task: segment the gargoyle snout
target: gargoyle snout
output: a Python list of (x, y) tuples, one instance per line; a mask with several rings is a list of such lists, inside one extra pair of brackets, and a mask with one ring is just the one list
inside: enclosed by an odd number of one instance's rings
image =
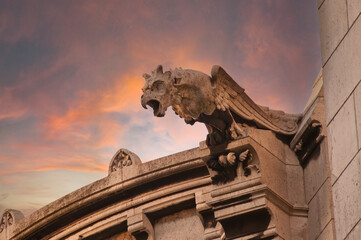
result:
[(147, 105), (146, 107), (147, 104), (147, 101), (145, 101), (144, 93), (141, 97), (141, 104), (144, 109), (147, 109)]

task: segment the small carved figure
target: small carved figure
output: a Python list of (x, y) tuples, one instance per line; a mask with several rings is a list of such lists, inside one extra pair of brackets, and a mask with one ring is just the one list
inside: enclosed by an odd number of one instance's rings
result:
[(237, 154), (234, 152), (230, 152), (227, 154), (221, 154), (216, 158), (212, 158), (207, 162), (207, 166), (218, 173), (212, 177), (212, 182), (216, 184), (229, 182), (235, 179), (237, 175), (237, 169), (240, 163), (243, 170), (243, 176), (248, 177), (252, 172), (252, 168), (259, 172), (259, 167), (255, 164), (248, 164), (253, 161), (252, 155), (248, 149), (243, 151), (239, 154), (237, 159)]
[(277, 133), (287, 135), (293, 135), (297, 130), (298, 115), (285, 114), (283, 111), (274, 111), (264, 107), (259, 106), (252, 101), (238, 84), (219, 66), (213, 66), (212, 70), (211, 77), (203, 73), (193, 70), (178, 68), (164, 72), (161, 64), (150, 74), (144, 74), (145, 82), (141, 102), (143, 107), (147, 109), (147, 105), (153, 108), (154, 115), (158, 117), (163, 117), (168, 107), (172, 107), (176, 114), (183, 118), (187, 124), (193, 124), (197, 121), (205, 124), (209, 133), (206, 140), (207, 146), (213, 146), (231, 140), (233, 140), (246, 135), (246, 131), (245, 126), (256, 126), (262, 128), (269, 129)]
[(244, 151), (239, 155), (239, 160), (242, 164), (242, 166), (243, 172), (246, 177), (252, 174), (251, 173), (252, 168), (259, 172), (259, 169), (257, 165), (253, 164), (249, 164), (253, 159), (252, 155), (249, 151), (248, 149)]

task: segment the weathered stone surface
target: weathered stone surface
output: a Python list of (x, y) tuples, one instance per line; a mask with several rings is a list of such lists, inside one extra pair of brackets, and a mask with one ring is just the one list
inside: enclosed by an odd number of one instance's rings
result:
[[(324, 67), (323, 75), (324, 79), (325, 107), (327, 125), (350, 95), (361, 78), (361, 68), (359, 59), (361, 55), (361, 21), (357, 21), (353, 27), (350, 30), (329, 61)], [(344, 3), (344, 1), (338, 1), (336, 2)], [(342, 21), (341, 16), (339, 21)]]
[(299, 180), (303, 179), (303, 170), (301, 166), (298, 166), (286, 165), (287, 179), (286, 178), (287, 183), (288, 193), (288, 201), (294, 205), (303, 206), (305, 205), (304, 183), (305, 182)]
[(324, 228), (322, 232), (317, 239), (318, 240), (332, 240), (336, 239), (334, 235), (334, 220), (332, 220), (327, 224), (326, 228)]
[(321, 5), (321, 3), (322, 5), (325, 0), (317, 0), (317, 7), (319, 8)]
[[(292, 239), (291, 236), (291, 231), (290, 224), (291, 222), (289, 216), (284, 212), (279, 210), (277, 206), (274, 202), (271, 201), (266, 204), (268, 205), (272, 215), (274, 219), (272, 220), (276, 226), (277, 234), (279, 235), (280, 239)], [(274, 238), (277, 239), (279, 238)]]
[(336, 231), (336, 235), (337, 239), (344, 239), (351, 230), (361, 218), (361, 206), (360, 202), (361, 190), (360, 184), (361, 180), (361, 151), (357, 155), (347, 167), (340, 177), (334, 185), (333, 190), (334, 211), (335, 219)]
[(340, 42), (346, 32), (348, 28), (347, 21), (347, 14), (346, 1), (334, 0), (325, 0), (319, 10), (319, 17), (320, 27), (321, 42), (322, 42), (321, 46), (322, 56), (322, 65), (324, 65), (336, 47)]
[(299, 165), (299, 163), (296, 156), (295, 156), (294, 152), (292, 153), (289, 152), (286, 154), (290, 154), (285, 157), (285, 149), (289, 147), (281, 141), (275, 137), (275, 135), (272, 131), (268, 130), (253, 129), (249, 129), (248, 131), (251, 138), (252, 138), (261, 145), (265, 147), (268, 151), (278, 158), (279, 160), (284, 162), (285, 163)]
[(184, 210), (165, 217), (159, 219), (155, 221), (154, 227), (155, 233), (155, 239), (160, 240), (167, 240), (172, 239), (176, 240), (193, 239), (203, 239), (203, 226), (201, 222), (194, 209), (187, 209), (189, 210)]
[(287, 174), (285, 164), (266, 150), (261, 148), (256, 149), (260, 159), (261, 173), (261, 180), (263, 183), (267, 183), (268, 187), (285, 199), (288, 199), (287, 178), (284, 177), (288, 175)]
[(331, 190), (330, 185), (325, 182), (318, 192), (310, 202), (309, 205), (309, 221), (307, 226), (307, 230), (309, 239), (316, 239), (321, 232), (331, 220), (332, 216), (331, 209)]
[[(333, 205), (336, 239), (344, 239), (348, 236), (352, 236), (355, 225), (360, 219), (361, 211), (359, 201), (361, 188), (360, 169), (359, 159), (360, 157), (360, 141), (359, 124), (360, 118), (359, 109), (360, 101), (358, 90), (361, 77), (360, 59), (361, 53), (361, 20), (360, 16), (361, 2), (357, 0), (330, 1), (326, 0), (319, 10), (320, 15), (321, 37), (321, 41), (322, 49), (329, 48), (329, 41), (326, 37), (322, 38), (322, 29), (335, 28), (340, 30), (329, 36), (335, 44), (342, 39), (330, 58), (329, 52), (322, 51), (322, 56), (324, 67), (324, 82), (326, 113), (326, 117), (328, 125), (329, 155), (331, 161)], [(334, 16), (326, 16), (324, 6), (327, 7), (329, 2), (334, 2), (333, 6), (340, 5), (335, 12)], [(343, 33), (345, 18), (348, 20), (348, 30)], [(345, 3), (347, 8), (346, 13), (344, 10)], [(360, 235), (354, 239), (361, 239)]]
[(132, 233), (126, 232), (124, 233), (118, 234), (109, 238), (106, 239), (109, 240), (136, 240), (136, 238), (135, 237), (130, 234)]
[(290, 219), (291, 235), (291, 239), (296, 240), (302, 240), (307, 239), (307, 218), (303, 217), (299, 217), (293, 216)]
[[(305, 116), (310, 114), (313, 112), (311, 108), (313, 107), (314, 108), (315, 104), (314, 104), (317, 98), (322, 97), (323, 99), (323, 68), (321, 68), (317, 77), (314, 83), (313, 82), (312, 90), (311, 94), (304, 108), (304, 116)], [(304, 117), (303, 118), (302, 120), (304, 120)], [(305, 118), (308, 119), (308, 117)], [(313, 104), (314, 106), (312, 106)]]
[(298, 159), (295, 153), (292, 149), (288, 148), (290, 147), (286, 145), (284, 147), (284, 155), (283, 160), (284, 160), (286, 164), (290, 165), (294, 165), (298, 166), (300, 164)]
[(332, 182), (336, 181), (335, 180), (345, 168), (349, 162), (353, 157), (356, 153), (358, 149), (357, 142), (357, 132), (355, 122), (355, 111), (353, 97), (348, 99), (348, 100), (338, 113), (330, 124), (328, 128), (328, 139), (330, 147), (330, 157), (332, 178)]
[(354, 92), (354, 100), (356, 115), (356, 120), (358, 136), (358, 147), (360, 150), (361, 146), (361, 79), (360, 81)]
[(327, 137), (315, 150), (311, 156), (309, 160), (307, 165), (304, 170), (304, 176), (305, 194), (306, 202), (309, 203), (319, 189), (326, 180), (328, 176), (328, 160), (326, 154), (327, 148), (326, 143), (327, 145)]
[(274, 240), (285, 240), (285, 239), (279, 236), (278, 236), (274, 238), (272, 239)]
[(348, 13), (348, 17), (349, 27), (351, 27), (351, 26), (354, 22), (360, 13), (361, 11), (361, 1), (357, 0), (347, 0)]
[(346, 240), (360, 240), (361, 238), (361, 221), (358, 222), (358, 223), (352, 230), (347, 237)]

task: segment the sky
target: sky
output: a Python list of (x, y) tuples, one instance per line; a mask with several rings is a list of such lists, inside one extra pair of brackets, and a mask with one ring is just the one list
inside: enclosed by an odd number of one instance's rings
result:
[(213, 65), (221, 65), (257, 104), (292, 113), (302, 112), (321, 67), (318, 19), (316, 1), (277, 0), (197, 1), (184, 0), (144, 1), (136, 0), (108, 1), (14, 1), (6, 0), (0, 2), (0, 213), (7, 208), (19, 209), (26, 215), (79, 188), (107, 176), (109, 162), (119, 148), (125, 148), (137, 154), (143, 162), (198, 146), (206, 138), (206, 128), (201, 124), (187, 125), (169, 109), (164, 118), (154, 118), (152, 109), (144, 110), (140, 103), (144, 81), (141, 74), (150, 72), (160, 64), (166, 69), (178, 67), (197, 70), (209, 74)]

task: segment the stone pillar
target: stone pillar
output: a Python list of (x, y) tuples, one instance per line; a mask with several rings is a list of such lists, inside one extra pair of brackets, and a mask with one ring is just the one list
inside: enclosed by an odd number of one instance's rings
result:
[(361, 206), (360, 202), (361, 190), (361, 111), (361, 19), (361, 0), (319, 0), (318, 5), (323, 73), (326, 120), (328, 139), (328, 150), (331, 172), (331, 183), (334, 217), (334, 231), (331, 223), (326, 226), (322, 233), (326, 238), (335, 232), (337, 239), (361, 239)]
[(140, 213), (136, 213), (134, 209), (132, 209), (127, 212), (127, 218), (128, 230), (136, 239), (137, 240), (154, 240), (154, 231), (153, 227), (151, 223), (145, 214), (141, 212)]
[(209, 193), (199, 192), (195, 194), (196, 202), (196, 208), (202, 221), (204, 228), (204, 239), (207, 240), (224, 240), (225, 238), (225, 234), (223, 228), (221, 224), (215, 220), (214, 213), (212, 207), (207, 204), (206, 201), (207, 198), (210, 198)]

